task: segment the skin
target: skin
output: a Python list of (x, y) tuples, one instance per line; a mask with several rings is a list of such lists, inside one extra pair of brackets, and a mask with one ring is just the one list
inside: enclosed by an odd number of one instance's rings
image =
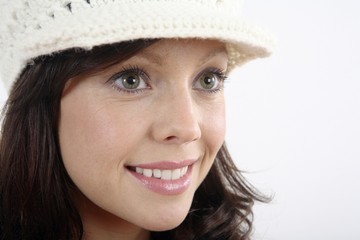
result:
[[(195, 191), (204, 179), (213, 163), (216, 154), (224, 141), (225, 129), (225, 117), (224, 96), (220, 80), (216, 91), (210, 91), (202, 87), (200, 73), (214, 68), (226, 71), (228, 59), (224, 45), (220, 42), (207, 40), (160, 40), (131, 58), (94, 75), (69, 80), (62, 97), (59, 127), (60, 146), (64, 164), (69, 175), (79, 190), (73, 193), (84, 225), (85, 239), (149, 239), (149, 231), (161, 231), (176, 228), (185, 218), (191, 205)], [(165, 195), (154, 192), (144, 187), (129, 171), (128, 166), (163, 161), (180, 161), (187, 159), (197, 159), (192, 168), (191, 183), (184, 193), (173, 195)], [(141, 69), (147, 74), (138, 77), (146, 79), (147, 83), (140, 82), (141, 91), (125, 92), (120, 80), (108, 81), (115, 75), (131, 65)]]

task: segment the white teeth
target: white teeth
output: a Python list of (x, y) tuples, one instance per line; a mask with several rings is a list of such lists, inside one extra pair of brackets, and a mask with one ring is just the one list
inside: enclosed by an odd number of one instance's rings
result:
[(186, 174), (188, 170), (188, 166), (185, 166), (185, 167), (172, 170), (166, 169), (167, 170), (153, 169), (145, 169), (137, 167), (135, 169), (137, 173), (144, 175), (146, 177), (152, 177), (164, 180), (176, 180), (180, 178)]
[(180, 175), (181, 169), (177, 169), (173, 171), (172, 170), (171, 179), (174, 180), (181, 178), (180, 177)]
[(180, 174), (181, 176), (185, 175), (188, 169), (188, 166), (183, 167), (185, 168), (181, 168), (181, 173)]
[(161, 178), (162, 175), (161, 170), (157, 169), (154, 169), (153, 172), (153, 176), (156, 178)]
[(152, 175), (153, 171), (150, 169), (144, 169), (143, 171), (143, 175), (147, 177), (152, 177)]
[(163, 170), (162, 173), (161, 179), (166, 180), (170, 180), (172, 175), (172, 171), (170, 170)]

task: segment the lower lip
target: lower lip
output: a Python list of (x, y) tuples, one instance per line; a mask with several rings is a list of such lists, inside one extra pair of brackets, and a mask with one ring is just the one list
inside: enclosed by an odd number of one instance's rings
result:
[(186, 191), (186, 190), (189, 186), (191, 182), (191, 178), (192, 166), (194, 165), (190, 165), (186, 174), (180, 178), (176, 180), (165, 180), (149, 177), (147, 177), (141, 174), (128, 170), (133, 176), (139, 180), (143, 185), (144, 186), (150, 190), (163, 195), (177, 195), (182, 193)]

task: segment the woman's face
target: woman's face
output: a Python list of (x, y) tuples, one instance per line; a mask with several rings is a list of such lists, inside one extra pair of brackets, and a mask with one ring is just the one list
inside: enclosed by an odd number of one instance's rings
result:
[(61, 110), (59, 130), (61, 152), (66, 171), (80, 191), (75, 196), (85, 227), (93, 221), (102, 221), (140, 227), (145, 229), (159, 231), (171, 229), (179, 225), (185, 218), (191, 205), (195, 191), (204, 179), (213, 163), (214, 159), (224, 140), (225, 124), (224, 98), (222, 88), (228, 60), (224, 45), (216, 41), (204, 40), (160, 40), (129, 59), (93, 75), (70, 80), (64, 91), (61, 103)]

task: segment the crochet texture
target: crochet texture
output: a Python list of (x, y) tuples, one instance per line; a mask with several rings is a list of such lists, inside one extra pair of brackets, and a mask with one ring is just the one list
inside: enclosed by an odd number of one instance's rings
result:
[(272, 51), (274, 43), (271, 37), (260, 29), (244, 22), (241, 17), (242, 0), (70, 0), (0, 0), (0, 14), (1, 18), (0, 27), (0, 75), (8, 90), (26, 65), (31, 63), (31, 59), (41, 55), (49, 54), (70, 48), (77, 47), (88, 49), (98, 45), (144, 38), (188, 38), (215, 39), (225, 42), (229, 56), (229, 64), (230, 68), (244, 63), (255, 58), (268, 56)]

